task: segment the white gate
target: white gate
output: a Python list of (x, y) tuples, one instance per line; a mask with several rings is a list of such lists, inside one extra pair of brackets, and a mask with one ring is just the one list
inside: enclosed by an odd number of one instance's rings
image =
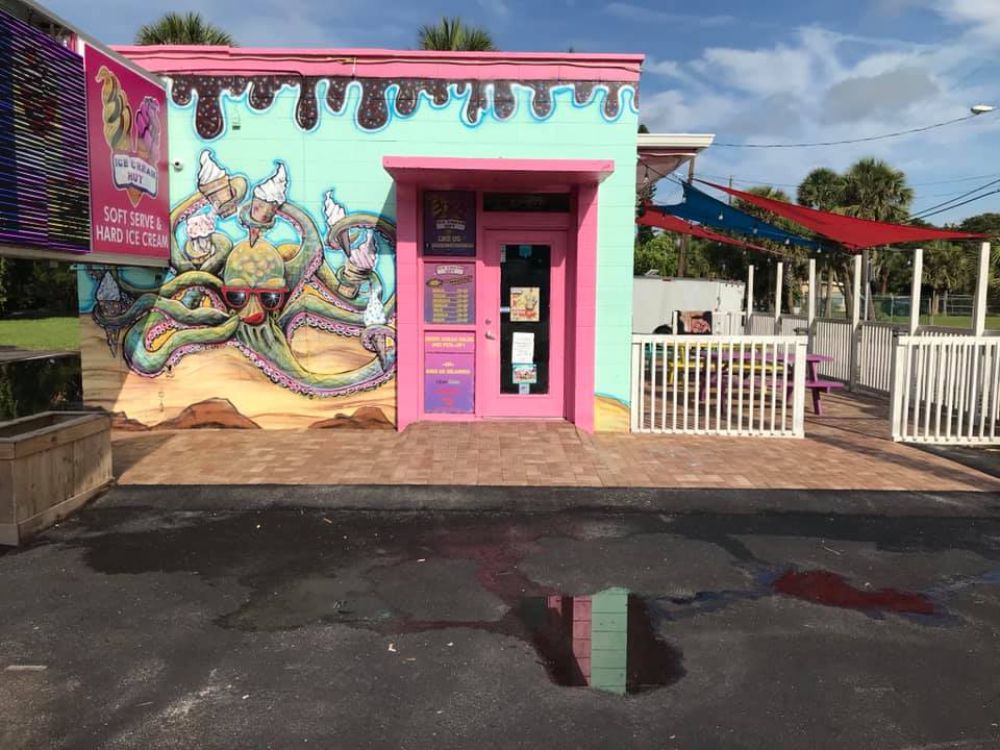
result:
[(927, 335), (899, 337), (894, 349), (894, 370), (891, 400), (892, 439), (899, 441), (938, 444), (1000, 444), (1000, 337)]
[(779, 336), (719, 336), (633, 335), (632, 346), (631, 430), (638, 432), (783, 437), (803, 437), (804, 423), (806, 337)]

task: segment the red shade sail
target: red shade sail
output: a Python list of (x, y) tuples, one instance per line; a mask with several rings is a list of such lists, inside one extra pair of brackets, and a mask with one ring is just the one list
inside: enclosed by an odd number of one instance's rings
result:
[(854, 251), (877, 246), (935, 240), (960, 239), (986, 239), (988, 235), (888, 223), (856, 218), (810, 208), (756, 195), (710, 182), (698, 181), (797, 223)]
[(737, 240), (732, 238), (700, 227), (682, 219), (670, 215), (666, 215), (654, 210), (647, 210), (643, 215), (636, 219), (636, 224), (659, 228), (667, 231), (689, 235), (767, 254), (776, 255), (780, 254), (766, 248)]

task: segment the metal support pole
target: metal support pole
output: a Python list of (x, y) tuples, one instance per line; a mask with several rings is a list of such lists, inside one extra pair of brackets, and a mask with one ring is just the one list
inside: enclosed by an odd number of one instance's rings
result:
[(851, 320), (852, 324), (849, 381), (848, 386), (851, 391), (855, 390), (858, 379), (858, 371), (860, 359), (860, 332), (861, 292), (862, 256), (857, 254), (853, 257), (852, 280), (852, 289), (853, 301), (851, 313)]
[(811, 331), (816, 315), (816, 303), (817, 299), (816, 278), (816, 259), (810, 259), (808, 266), (808, 287), (809, 291), (807, 309), (807, 323)]
[(869, 318), (869, 313), (871, 290), (871, 259), (869, 249), (862, 250), (863, 266), (863, 281), (864, 299), (863, 318), (866, 322)]
[(852, 324), (855, 329), (860, 324), (861, 288), (862, 255), (855, 255), (853, 258), (852, 281), (852, 295), (853, 299), (852, 310)]
[(750, 264), (748, 268), (746, 295), (746, 318), (744, 326), (744, 332), (749, 331), (751, 324), (751, 317), (753, 313), (754, 305), (754, 288), (755, 266)]
[(982, 242), (980, 248), (973, 323), (973, 334), (978, 337), (983, 336), (985, 331), (990, 264), (991, 246), (989, 242)]
[(923, 264), (923, 248), (918, 248), (914, 251), (913, 264), (913, 269), (911, 283), (911, 306), (909, 328), (909, 335), (916, 335), (919, 328), (920, 304), (920, 298), (922, 282)]

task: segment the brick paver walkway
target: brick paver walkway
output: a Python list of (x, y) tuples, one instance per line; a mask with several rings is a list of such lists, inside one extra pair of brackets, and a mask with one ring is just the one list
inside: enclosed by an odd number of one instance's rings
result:
[(272, 431), (246, 430), (198, 430), (115, 434), (115, 469), (119, 484), (427, 484), (496, 485), (912, 490), (1000, 490), (1000, 481), (967, 467), (888, 440), (884, 402), (835, 394), (827, 400), (827, 416), (809, 419), (805, 440), (580, 433), (569, 424), (540, 422), (428, 423), (413, 425), (404, 432), (348, 430)]

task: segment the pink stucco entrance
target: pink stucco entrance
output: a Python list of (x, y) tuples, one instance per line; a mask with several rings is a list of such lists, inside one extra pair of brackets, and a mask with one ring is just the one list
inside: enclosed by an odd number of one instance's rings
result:
[[(613, 171), (613, 162), (594, 160), (474, 159), (419, 157), (386, 157), (382, 163), (395, 180), (397, 206), (398, 344), (398, 430), (416, 421), (468, 421), (485, 419), (566, 420), (586, 431), (593, 431), (597, 232), (597, 191), (600, 181)], [(438, 196), (453, 195), (449, 190), (474, 195), (475, 245), (451, 256), (428, 241), (425, 214)], [(519, 210), (517, 196), (529, 196), (543, 203), (565, 201), (565, 210), (540, 211)], [(491, 209), (498, 195), (515, 196), (511, 210)], [(463, 288), (475, 289), (473, 296), (459, 296)], [(443, 309), (459, 317), (437, 316)]]

